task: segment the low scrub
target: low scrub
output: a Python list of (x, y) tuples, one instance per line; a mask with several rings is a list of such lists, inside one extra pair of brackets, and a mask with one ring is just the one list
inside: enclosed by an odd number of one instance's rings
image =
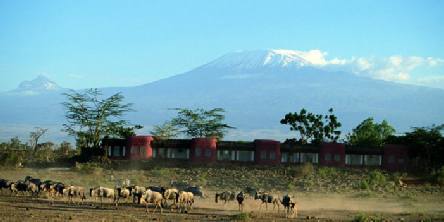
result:
[(96, 162), (80, 163), (76, 162), (74, 169), (78, 172), (82, 174), (92, 174), (99, 175), (103, 173), (103, 168), (100, 164)]

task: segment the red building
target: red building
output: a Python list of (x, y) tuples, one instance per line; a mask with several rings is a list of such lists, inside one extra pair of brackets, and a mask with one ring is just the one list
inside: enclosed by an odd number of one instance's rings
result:
[(344, 144), (336, 143), (323, 143), (321, 146), (319, 153), (320, 158), (319, 163), (322, 165), (327, 166), (344, 167), (345, 165), (345, 146)]
[(258, 164), (279, 164), (281, 161), (280, 143), (279, 141), (269, 140), (256, 140), (254, 141), (255, 149), (255, 163)]
[(197, 163), (208, 162), (216, 162), (217, 154), (217, 139), (215, 138), (194, 138), (191, 140), (190, 153), (190, 158), (191, 162)]
[(142, 160), (144, 160), (152, 158), (153, 154), (153, 150), (151, 146), (152, 140), (153, 142), (153, 137), (149, 136), (131, 136), (133, 137), (129, 137), (127, 146), (129, 150), (129, 154), (127, 155), (127, 159)]
[(280, 141), (260, 139), (251, 142), (229, 141), (218, 141), (214, 138), (172, 139), (160, 139), (149, 136), (133, 136), (126, 139), (116, 139), (106, 138), (102, 140), (102, 147), (104, 152), (110, 159), (119, 160), (135, 160), (164, 159), (170, 161), (186, 161), (193, 163), (233, 162), (272, 165), (286, 164), (288, 165), (306, 163), (308, 162), (317, 165), (339, 167), (359, 167), (380, 168), (392, 171), (407, 170), (409, 157), (407, 147), (400, 145), (387, 145), (382, 148), (353, 147), (338, 143), (324, 143), (320, 145), (291, 143), (280, 143)]
[(391, 171), (395, 171), (406, 170), (408, 165), (408, 149), (407, 147), (402, 145), (387, 144), (384, 146), (383, 167), (383, 168)]

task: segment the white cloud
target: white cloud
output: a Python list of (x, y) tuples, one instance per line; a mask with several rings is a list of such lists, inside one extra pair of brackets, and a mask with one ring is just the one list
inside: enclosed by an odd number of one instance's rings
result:
[[(405, 82), (417, 84), (424, 84), (430, 78), (413, 78), (412, 74), (415, 70), (427, 68), (434, 68), (442, 66), (444, 63), (444, 59), (431, 57), (407, 56), (395, 55), (383, 58), (368, 57), (370, 58), (362, 57), (353, 57), (349, 59), (338, 58), (330, 59), (325, 58), (328, 54), (319, 50), (311, 50), (304, 52), (299, 52), (299, 56), (303, 58), (314, 66), (321, 67), (330, 70), (351, 72), (357, 75), (369, 77), (388, 81)], [(444, 88), (444, 83), (441, 87)]]

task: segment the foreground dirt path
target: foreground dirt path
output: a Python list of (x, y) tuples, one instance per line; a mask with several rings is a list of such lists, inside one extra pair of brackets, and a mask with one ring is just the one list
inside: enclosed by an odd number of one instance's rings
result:
[[(433, 215), (423, 213), (409, 212), (410, 208), (402, 209), (397, 209), (396, 206), (401, 205), (393, 202), (380, 202), (379, 208), (375, 205), (379, 200), (356, 200), (351, 202), (344, 198), (336, 197), (325, 198), (301, 197), (300, 209), (297, 218), (286, 219), (283, 212), (278, 213), (272, 210), (270, 205), (268, 211), (263, 208), (259, 210), (260, 204), (256, 201), (247, 199), (244, 212), (248, 213), (248, 218), (239, 216), (239, 211), (237, 211), (237, 204), (231, 202), (226, 204), (216, 204), (212, 198), (202, 199), (196, 199), (196, 207), (186, 214), (181, 214), (165, 209), (163, 215), (158, 212), (154, 213), (150, 210), (150, 214), (146, 213), (143, 205), (135, 205), (128, 203), (123, 203), (117, 210), (111, 203), (106, 203), (103, 207), (99, 207), (97, 203), (87, 202), (81, 205), (70, 205), (63, 201), (56, 201), (52, 206), (47, 199), (18, 196), (1, 195), (0, 198), (0, 215), (1, 221), (79, 221), (83, 222), (90, 221), (230, 221), (244, 219), (248, 219), (251, 221), (350, 221), (360, 213), (364, 213), (382, 218), (387, 221), (418, 221), (432, 219), (435, 221), (444, 221), (443, 203), (433, 203), (433, 210), (436, 211)], [(346, 206), (355, 206), (357, 210), (353, 209), (344, 210)], [(395, 206), (394, 208), (386, 207), (388, 206)]]

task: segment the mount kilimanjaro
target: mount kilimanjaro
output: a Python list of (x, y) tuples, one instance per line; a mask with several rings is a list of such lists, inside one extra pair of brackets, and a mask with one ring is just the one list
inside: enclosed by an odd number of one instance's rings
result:
[[(367, 117), (373, 117), (378, 121), (386, 118), (400, 134), (413, 127), (444, 123), (444, 90), (372, 79), (343, 71), (330, 71), (320, 68), (322, 61), (311, 60), (297, 51), (285, 50), (260, 50), (230, 53), (195, 69), (172, 77), (133, 87), (118, 87), (101, 89), (106, 96), (121, 91), (128, 102), (132, 102), (136, 111), (128, 114), (127, 119), (146, 126), (140, 133), (147, 134), (152, 125), (162, 123), (176, 114), (169, 109), (178, 107), (191, 108), (211, 108), (220, 107), (226, 109), (226, 122), (237, 128), (230, 131), (226, 139), (249, 140), (256, 138), (265, 138), (282, 140), (292, 135), (286, 126), (281, 126), (279, 121), (286, 113), (298, 111), (303, 107), (314, 113), (326, 113), (331, 106), (343, 125), (342, 130), (345, 134)], [(16, 135), (26, 137), (35, 126), (50, 128), (49, 138), (58, 140), (66, 139), (60, 128), (64, 121), (64, 112), (61, 103), (65, 100), (61, 93), (67, 90), (42, 76), (35, 80), (22, 83), (16, 90), (0, 93), (0, 140), (6, 140)]]

